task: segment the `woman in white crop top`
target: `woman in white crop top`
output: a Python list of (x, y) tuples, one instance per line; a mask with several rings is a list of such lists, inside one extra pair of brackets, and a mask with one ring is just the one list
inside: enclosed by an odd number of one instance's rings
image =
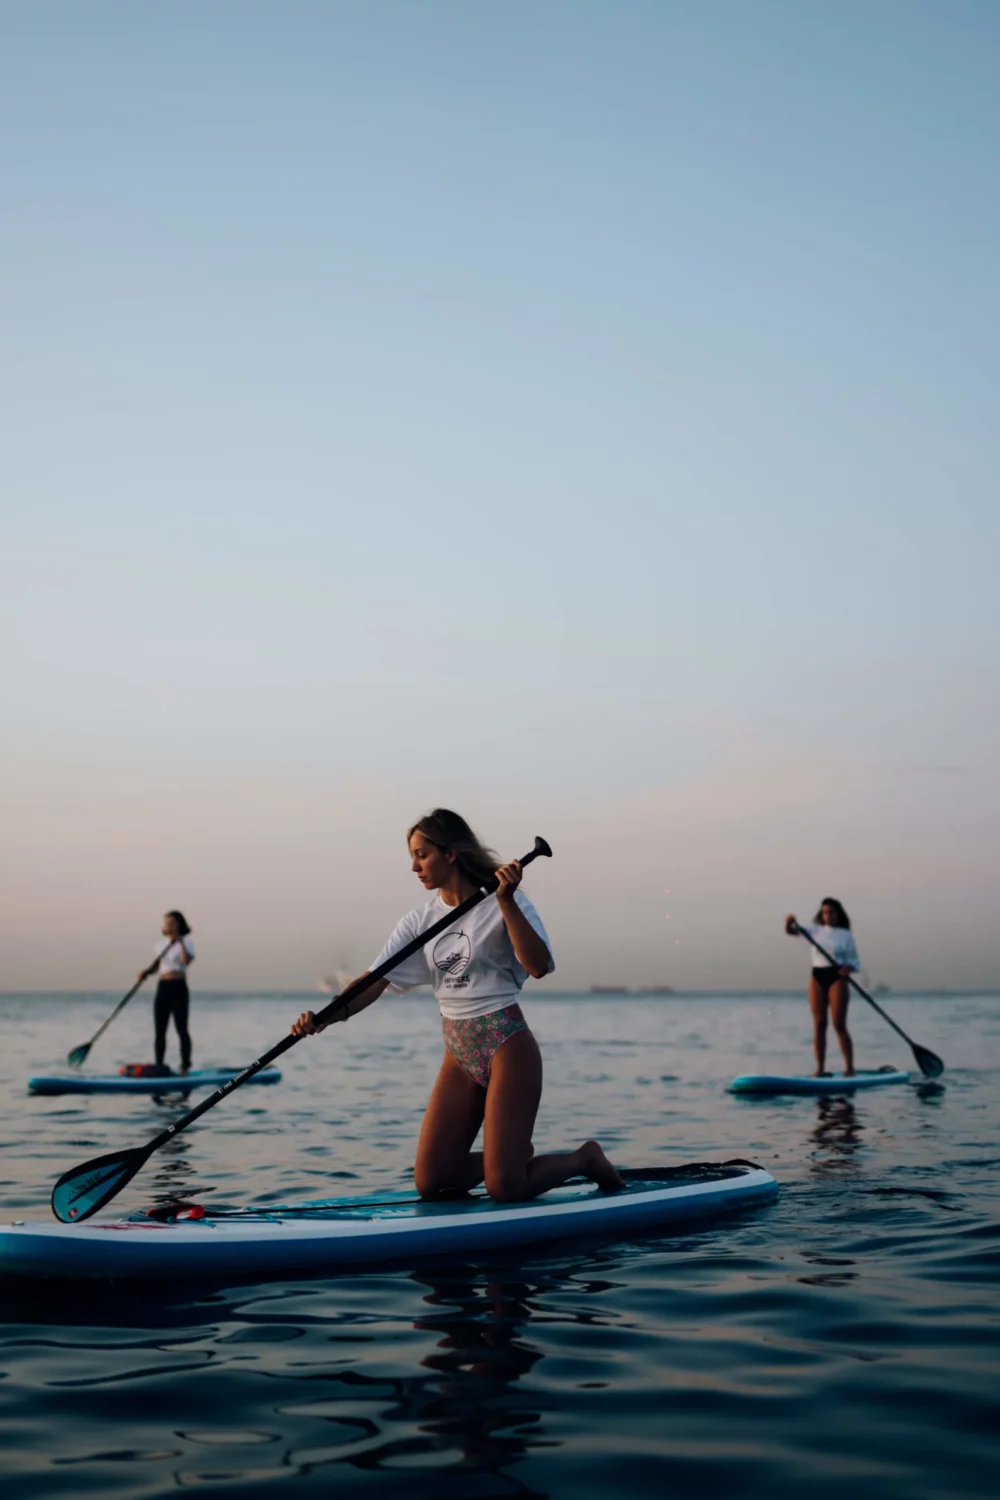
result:
[[(445, 1053), (420, 1132), (414, 1175), (417, 1191), (425, 1200), (484, 1184), (492, 1197), (503, 1202), (529, 1199), (581, 1175), (610, 1191), (623, 1183), (597, 1142), (588, 1141), (574, 1151), (534, 1156), (531, 1140), (542, 1089), (542, 1063), (538, 1045), (521, 1012), (519, 994), (528, 975), (538, 979), (555, 969), (546, 932), (530, 899), (520, 890), (521, 868), (518, 861), (498, 867), (497, 857), (480, 843), (463, 817), (439, 808), (416, 823), (407, 836), (412, 870), (433, 899), (404, 916), (373, 964), (373, 969), (495, 877), (500, 887), (449, 929), (352, 1000), (338, 1019), (346, 1020), (377, 1000), (388, 986), (397, 993), (431, 982), (441, 1011)], [(311, 1035), (322, 1030), (309, 1010), (291, 1028), (296, 1035)], [(482, 1126), (483, 1151), (471, 1149)]]
[(850, 920), (841, 902), (835, 898), (826, 897), (822, 902), (811, 924), (799, 924), (793, 915), (786, 916), (785, 929), (789, 935), (814, 936), (835, 962), (831, 963), (818, 948), (811, 948), (812, 967), (809, 985), (809, 997), (814, 1026), (815, 1076), (824, 1076), (828, 1013), (843, 1053), (845, 1077), (854, 1075), (853, 1043), (847, 1028), (847, 1016), (850, 994), (848, 976), (860, 968), (859, 954), (850, 928)]
[(190, 927), (180, 910), (172, 910), (163, 917), (163, 939), (157, 944), (155, 961), (138, 976), (143, 979), (155, 973), (159, 976), (154, 1003), (154, 1047), (156, 1064), (162, 1065), (165, 1057), (168, 1023), (173, 1019), (180, 1045), (181, 1063), (180, 1072), (187, 1073), (191, 1067), (192, 1046), (188, 1023), (190, 998), (187, 980), (187, 970), (196, 958)]

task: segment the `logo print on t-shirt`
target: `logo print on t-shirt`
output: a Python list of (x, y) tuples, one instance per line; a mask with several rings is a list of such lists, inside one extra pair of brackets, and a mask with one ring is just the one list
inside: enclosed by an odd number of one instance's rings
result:
[(452, 979), (463, 973), (471, 960), (472, 952), (470, 939), (463, 931), (447, 933), (438, 940), (431, 952), (435, 965)]

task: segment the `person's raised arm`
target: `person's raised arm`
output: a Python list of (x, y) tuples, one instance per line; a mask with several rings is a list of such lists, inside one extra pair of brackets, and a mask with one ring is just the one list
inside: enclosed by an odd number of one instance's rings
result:
[(802, 930), (794, 915), (790, 914), (785, 919), (784, 929), (786, 934), (793, 936), (798, 935)]
[(516, 902), (515, 893), (522, 876), (520, 861), (515, 861), (499, 868), (496, 872), (498, 881), (497, 900), (518, 961), (531, 977), (540, 979), (550, 972), (553, 966), (551, 953), (545, 941), (541, 938)]
[[(315, 1035), (325, 1030), (327, 1025), (347, 1020), (372, 1004), (383, 994), (389, 983), (388, 979), (380, 978), (352, 998), (340, 1013), (329, 1022), (322, 1024), (316, 1024), (315, 1014), (311, 1010), (303, 1013), (291, 1027), (292, 1033), (297, 1036)], [(362, 980), (369, 971), (358, 978)]]

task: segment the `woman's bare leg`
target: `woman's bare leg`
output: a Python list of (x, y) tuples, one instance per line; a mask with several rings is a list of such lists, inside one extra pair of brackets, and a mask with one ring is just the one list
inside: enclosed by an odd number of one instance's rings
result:
[(847, 1016), (850, 994), (848, 982), (839, 977), (831, 987), (830, 994), (830, 1017), (843, 1054), (845, 1076), (854, 1075), (853, 1043), (847, 1028)]
[(809, 983), (809, 999), (813, 1020), (816, 1067), (814, 1076), (822, 1076), (825, 1069), (825, 1062), (828, 1010), (827, 996), (815, 978), (811, 977)]
[(471, 1149), (483, 1121), (486, 1093), (451, 1055), (446, 1052), (425, 1113), (418, 1144), (414, 1174), (416, 1188), (421, 1197), (430, 1199), (450, 1191), (466, 1191), (484, 1181), (483, 1153)]
[(585, 1176), (607, 1190), (619, 1188), (624, 1184), (596, 1141), (587, 1141), (577, 1151), (532, 1155), (531, 1139), (541, 1095), (543, 1062), (533, 1033), (522, 1030), (503, 1042), (492, 1058), (484, 1121), (484, 1173), (487, 1190), (497, 1201), (522, 1201), (536, 1196), (575, 1177)]

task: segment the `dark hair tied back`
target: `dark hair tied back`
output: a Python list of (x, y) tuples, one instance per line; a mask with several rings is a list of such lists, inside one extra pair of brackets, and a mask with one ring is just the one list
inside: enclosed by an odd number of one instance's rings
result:
[(824, 906), (832, 908), (833, 913), (833, 920), (830, 925), (836, 928), (844, 928), (849, 930), (851, 926), (850, 920), (843, 905), (837, 898), (826, 897), (821, 900), (820, 906), (813, 920), (818, 926), (823, 924), (822, 911)]
[(167, 918), (173, 918), (178, 927), (179, 934), (181, 938), (186, 937), (192, 930), (182, 913), (178, 910), (172, 910), (166, 913)]
[(407, 836), (408, 845), (414, 834), (419, 832), (432, 844), (444, 851), (454, 851), (458, 867), (464, 875), (478, 887), (496, 888), (495, 871), (500, 863), (498, 856), (480, 841), (464, 818), (449, 809), (437, 808), (416, 822), (409, 830)]

